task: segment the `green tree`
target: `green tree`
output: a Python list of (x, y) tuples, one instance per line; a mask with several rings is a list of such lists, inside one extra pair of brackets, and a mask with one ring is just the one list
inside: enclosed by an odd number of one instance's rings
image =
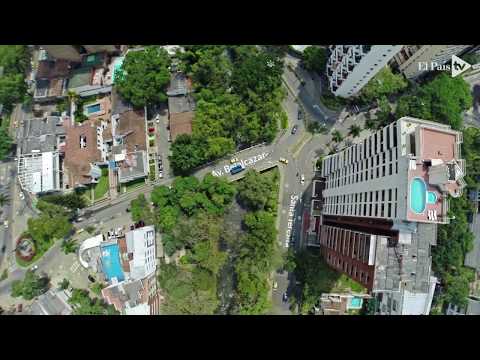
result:
[(303, 63), (306, 69), (310, 71), (314, 71), (320, 74), (324, 74), (326, 70), (327, 56), (327, 49), (312, 45), (306, 48), (303, 53)]
[(142, 220), (148, 225), (152, 225), (155, 221), (153, 213), (147, 200), (144, 194), (139, 194), (137, 198), (131, 201), (131, 207), (130, 205), (132, 220), (135, 222)]
[(68, 194), (58, 194), (42, 196), (41, 200), (57, 205), (63, 206), (68, 208), (72, 210), (81, 209), (86, 206), (86, 200), (78, 192), (73, 192)]
[(0, 207), (2, 207), (7, 204), (8, 204), (10, 200), (8, 196), (4, 194), (0, 194)]
[(61, 290), (65, 290), (68, 289), (69, 285), (70, 285), (70, 281), (68, 279), (64, 278), (58, 285)]
[(77, 250), (79, 246), (74, 239), (65, 239), (67, 240), (63, 240), (61, 245), (62, 251), (66, 254), (75, 253)]
[(3, 127), (0, 127), (0, 160), (2, 160), (7, 156), (10, 151), (12, 143), (12, 140), (8, 133), (7, 129)]
[(357, 125), (353, 124), (349, 127), (349, 135), (353, 137), (354, 138), (359, 136), (361, 132), (361, 128)]
[(26, 92), (26, 85), (24, 81), (24, 74), (9, 74), (7, 73), (0, 77), (0, 103), (3, 104), (6, 110), (10, 111), (15, 103), (22, 102)]
[(165, 206), (158, 210), (158, 224), (162, 232), (166, 233), (170, 233), (176, 225), (177, 221), (180, 211), (178, 207), (169, 206)]
[(55, 240), (64, 238), (71, 233), (73, 226), (69, 219), (71, 215), (69, 210), (62, 206), (39, 200), (36, 207), (42, 212), (38, 218), (29, 218), (27, 222), (28, 228), (27, 232), (28, 232), (34, 241), (37, 252), (43, 253), (52, 245)]
[(25, 274), (24, 280), (17, 280), (12, 283), (12, 290), (11, 297), (22, 297), (26, 300), (31, 300), (36, 297), (42, 294), (48, 290), (49, 283), (49, 279), (46, 277), (41, 277), (36, 274), (32, 271), (28, 270)]
[(411, 116), (428, 120), (431, 120), (451, 125), (455, 129), (460, 129), (462, 125), (462, 112), (471, 107), (473, 100), (469, 86), (462, 77), (457, 77), (453, 78), (446, 74), (442, 73), (429, 82), (419, 88), (414, 94), (404, 96), (399, 99), (396, 111), (396, 117)]
[(362, 101), (367, 102), (371, 102), (383, 96), (387, 96), (398, 93), (407, 88), (408, 83), (404, 77), (400, 74), (393, 74), (390, 68), (387, 66), (379, 71), (362, 89), (360, 95)]
[(132, 51), (127, 54), (123, 63), (121, 71), (116, 82), (117, 89), (122, 97), (138, 108), (147, 105), (158, 104), (166, 100), (166, 96), (165, 92), (170, 80), (170, 73), (168, 69), (170, 63), (170, 59), (168, 53), (164, 49), (157, 46), (149, 46), (143, 51)]
[(173, 197), (174, 197), (173, 193), (170, 189), (170, 188), (164, 185), (160, 185), (162, 186), (155, 186), (151, 194), (151, 199), (155, 206), (159, 207), (163, 207), (169, 204), (172, 204), (174, 200)]
[(343, 141), (343, 137), (339, 130), (334, 130), (332, 133), (332, 141), (336, 143), (339, 143)]
[[(240, 203), (252, 210), (270, 210), (268, 205), (272, 206), (271, 195), (272, 197), (272, 192), (275, 193), (275, 189), (277, 185), (278, 177), (274, 176), (271, 177), (262, 175), (254, 170), (248, 170), (244, 178), (237, 185), (238, 192), (237, 196)], [(274, 209), (276, 209), (276, 201), (273, 202)]]
[(71, 298), (68, 300), (70, 304), (74, 308), (73, 315), (117, 315), (118, 313), (112, 305), (108, 305), (102, 300), (95, 298), (93, 299), (89, 297), (88, 291), (81, 289), (73, 289)]

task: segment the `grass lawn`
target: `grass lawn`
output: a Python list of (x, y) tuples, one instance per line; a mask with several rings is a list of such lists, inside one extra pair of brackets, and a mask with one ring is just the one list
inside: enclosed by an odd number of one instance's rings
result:
[(94, 200), (97, 200), (103, 198), (108, 191), (109, 187), (108, 170), (107, 168), (102, 168), (102, 173), (101, 178), (100, 178), (98, 183), (94, 185)]
[(126, 188), (126, 190), (127, 192), (132, 190), (140, 186), (145, 184), (145, 180), (144, 178), (140, 178), (129, 182), (121, 186), (124, 188)]

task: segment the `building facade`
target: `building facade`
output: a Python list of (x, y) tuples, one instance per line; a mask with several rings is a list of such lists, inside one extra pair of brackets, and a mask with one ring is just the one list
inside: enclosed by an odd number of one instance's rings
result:
[(330, 55), (327, 64), (327, 74), (329, 81), (329, 86), (332, 93), (336, 96), (347, 98), (355, 95), (367, 84), (369, 80), (383, 68), (402, 47), (402, 45), (330, 45)]
[(359, 143), (353, 145), (336, 154), (324, 157), (322, 165), (322, 175), (325, 179), (325, 189), (322, 194), (324, 201), (323, 214), (362, 217), (448, 224), (448, 196), (459, 197), (466, 184), (463, 178), (465, 171), (465, 163), (461, 156), (462, 133), (453, 130), (447, 125), (409, 117), (404, 117), (373, 134)]
[(428, 314), (437, 280), (431, 271), (430, 247), (436, 244), (436, 225), (448, 223), (448, 196), (459, 197), (466, 184), (463, 180), (465, 168), (460, 151), (462, 139), (461, 133), (453, 130), (446, 125), (409, 117), (404, 117), (340, 152), (323, 158), (320, 180), (315, 180), (309, 232), (309, 238), (316, 238), (316, 245), (329, 266), (365, 286), (376, 300), (376, 313), (381, 314), (415, 315)]
[(470, 49), (474, 45), (406, 45), (396, 54), (393, 60), (398, 67), (399, 70), (409, 79), (414, 79), (420, 76), (426, 71), (423, 65), (425, 63), (429, 64), (433, 63), (438, 66), (442, 65), (451, 60), (452, 55), (460, 55)]

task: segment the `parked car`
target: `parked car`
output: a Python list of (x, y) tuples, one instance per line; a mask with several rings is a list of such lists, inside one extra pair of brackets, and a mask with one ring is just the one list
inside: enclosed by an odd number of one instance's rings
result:
[(282, 299), (284, 303), (285, 301), (285, 304), (288, 300), (288, 296), (286, 291), (285, 293), (283, 293)]
[(282, 158), (279, 158), (279, 161), (287, 165), (288, 164), (288, 160), (284, 158), (280, 157)]
[(277, 290), (278, 286), (278, 284), (275, 280), (273, 283), (273, 290)]
[(298, 125), (294, 125), (291, 131), (291, 134), (295, 134), (296, 133), (298, 129)]
[(1, 252), (4, 253), (5, 253), (6, 249), (6, 245), (3, 245), (1, 249)]
[(38, 269), (38, 265), (33, 265), (30, 269), (32, 272), (37, 270)]
[(163, 178), (163, 172), (161, 171), (159, 171), (159, 175), (158, 173), (159, 178)]
[(298, 110), (298, 114), (297, 116), (298, 120), (302, 120), (303, 118), (303, 112), (300, 110)]
[(19, 198), (22, 200), (26, 199), (25, 198), (24, 194), (22, 193), (24, 192), (20, 192), (19, 194)]
[(305, 177), (303, 173), (301, 176), (301, 180), (300, 181), (302, 185), (305, 183)]
[(231, 159), (230, 162), (232, 164), (237, 163), (235, 162), (239, 162), (239, 159), (235, 157)]
[(95, 283), (96, 282), (95, 278), (92, 277), (94, 276), (88, 275), (88, 277), (87, 277), (90, 282)]
[(8, 228), (9, 222), (8, 224), (8, 220), (5, 220), (4, 223), (4, 227), (7, 228)]

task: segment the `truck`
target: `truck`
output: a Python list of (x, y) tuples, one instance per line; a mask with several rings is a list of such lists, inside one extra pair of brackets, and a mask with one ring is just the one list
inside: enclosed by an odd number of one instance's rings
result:
[(230, 169), (231, 176), (232, 175), (234, 175), (246, 169), (240, 164), (239, 164), (235, 166)]

